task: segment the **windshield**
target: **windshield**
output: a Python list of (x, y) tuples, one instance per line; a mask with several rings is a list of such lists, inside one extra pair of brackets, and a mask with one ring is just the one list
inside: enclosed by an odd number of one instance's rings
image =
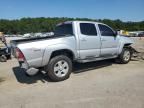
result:
[(73, 35), (73, 31), (72, 24), (63, 24), (58, 26), (57, 26), (54, 32), (55, 35)]

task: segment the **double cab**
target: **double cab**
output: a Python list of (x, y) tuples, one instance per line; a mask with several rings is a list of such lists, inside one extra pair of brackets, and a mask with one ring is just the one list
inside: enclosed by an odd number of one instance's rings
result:
[(48, 75), (53, 81), (61, 81), (67, 79), (70, 75), (72, 71), (73, 62), (85, 63), (87, 62), (98, 61), (108, 59), (115, 59), (120, 63), (127, 64), (130, 60), (132, 55), (130, 45), (133, 44), (133, 40), (127, 37), (118, 35), (116, 31), (109, 26), (105, 24), (97, 22), (85, 21), (67, 21), (57, 25), (54, 32), (54, 35), (49, 37), (37, 38), (18, 40), (12, 41), (12, 45), (16, 51), (17, 58), (22, 68), (25, 68), (28, 75), (34, 75), (36, 74), (40, 71)]

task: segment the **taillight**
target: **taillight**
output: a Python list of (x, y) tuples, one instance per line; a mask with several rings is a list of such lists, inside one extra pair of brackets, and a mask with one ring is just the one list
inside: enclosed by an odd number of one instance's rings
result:
[(23, 54), (20, 49), (16, 48), (16, 56), (19, 62), (20, 61), (24, 61), (25, 59), (24, 55)]

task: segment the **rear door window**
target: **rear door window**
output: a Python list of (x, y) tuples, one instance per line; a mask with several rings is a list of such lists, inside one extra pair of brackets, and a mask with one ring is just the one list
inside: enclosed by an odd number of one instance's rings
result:
[(95, 24), (87, 23), (80, 23), (80, 28), (81, 34), (91, 36), (97, 36), (97, 32), (96, 29)]
[(64, 24), (57, 26), (54, 32), (55, 34), (62, 35), (73, 35), (73, 29), (72, 24)]

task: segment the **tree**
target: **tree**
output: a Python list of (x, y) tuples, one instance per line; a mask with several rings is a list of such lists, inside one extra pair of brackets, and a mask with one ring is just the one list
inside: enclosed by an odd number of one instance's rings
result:
[(0, 19), (0, 32), (3, 32), (7, 34), (20, 34), (29, 33), (34, 32), (32, 33), (39, 32), (48, 32), (53, 31), (58, 23), (66, 21), (80, 20), (87, 21), (96, 21), (104, 23), (110, 26), (115, 29), (120, 29), (124, 30), (133, 31), (139, 30), (144, 31), (144, 21), (138, 22), (122, 22), (121, 20), (117, 19), (118, 20), (102, 19), (104, 20), (100, 19), (96, 20), (97, 19), (81, 18), (74, 18), (60, 17), (62, 18), (57, 17), (51, 18), (52, 17), (44, 18), (46, 17), (42, 17), (38, 18), (23, 18), (18, 20), (14, 20)]

